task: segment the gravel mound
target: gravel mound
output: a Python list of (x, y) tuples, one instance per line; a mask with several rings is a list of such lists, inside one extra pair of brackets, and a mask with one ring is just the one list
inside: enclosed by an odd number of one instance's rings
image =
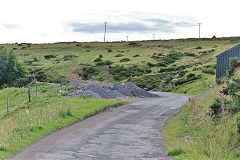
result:
[(92, 97), (98, 97), (100, 96), (95, 93), (89, 90), (84, 91), (82, 90), (76, 90), (74, 91), (70, 94), (67, 96), (71, 97), (75, 95), (76, 96), (82, 95)]
[[(92, 84), (87, 86), (81, 89), (84, 91), (89, 91), (93, 92), (97, 94), (101, 97), (106, 99), (117, 98), (117, 96), (115, 96), (119, 93), (114, 93), (110, 91), (106, 91), (108, 90), (104, 88), (99, 86), (93, 85)], [(112, 93), (114, 94), (111, 94)]]
[(112, 90), (115, 90), (120, 93), (126, 96), (135, 97), (158, 97), (158, 95), (152, 94), (148, 92), (145, 90), (144, 90), (133, 83), (131, 82), (127, 82), (129, 83), (114, 83), (112, 86), (108, 87)]
[[(129, 82), (130, 83), (114, 83), (110, 86), (107, 86), (103, 87), (98, 85), (92, 84), (85, 86), (82, 88), (78, 90), (76, 90), (69, 95), (70, 97), (74, 95), (87, 95), (91, 97), (100, 97), (106, 99), (122, 98), (127, 97), (158, 97), (158, 95), (152, 94), (143, 89), (142, 89), (133, 83)], [(97, 81), (94, 83), (98, 83)], [(89, 82), (85, 83), (86, 84)]]

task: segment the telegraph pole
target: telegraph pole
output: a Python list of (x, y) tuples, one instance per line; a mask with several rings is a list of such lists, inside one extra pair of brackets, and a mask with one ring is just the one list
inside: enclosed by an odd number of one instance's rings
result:
[(128, 36), (126, 36), (127, 40), (128, 43)]
[(157, 34), (153, 34), (153, 40), (155, 40), (155, 35)]
[(200, 33), (201, 29), (200, 31), (201, 25), (203, 23), (198, 23), (199, 29), (199, 40), (200, 38)]
[(104, 37), (104, 43), (106, 40), (106, 35), (107, 23), (109, 22), (104, 22), (105, 26)]

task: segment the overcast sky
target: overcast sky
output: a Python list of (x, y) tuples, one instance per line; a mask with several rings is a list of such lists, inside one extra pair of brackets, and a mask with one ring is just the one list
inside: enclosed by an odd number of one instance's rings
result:
[(126, 36), (131, 40), (146, 40), (153, 39), (153, 34), (155, 34), (155, 39), (168, 39), (198, 37), (198, 28), (197, 23), (202, 23), (201, 32), (201, 37), (211, 37), (215, 34), (217, 37), (230, 36), (240, 36), (240, 26), (239, 15), (240, 1), (238, 0), (157, 0), (104, 0), (0, 0), (1, 4), (0, 15), (0, 43), (26, 42), (39, 43), (43, 43), (69, 41), (103, 41), (104, 22), (108, 22), (107, 27), (107, 41), (117, 41), (126, 40)]

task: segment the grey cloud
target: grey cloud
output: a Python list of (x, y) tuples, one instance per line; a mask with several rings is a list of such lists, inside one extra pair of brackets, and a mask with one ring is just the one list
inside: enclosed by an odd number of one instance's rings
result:
[(17, 24), (3, 24), (4, 26), (5, 27), (9, 29), (20, 29), (20, 26)]
[[(119, 23), (109, 23), (107, 24), (107, 28), (108, 32), (112, 33), (131, 32), (144, 33), (149, 32), (153, 32), (171, 33), (175, 33), (177, 28), (180, 27), (187, 27), (194, 26), (190, 23), (185, 21), (176, 22), (169, 20), (150, 18), (148, 19), (144, 19), (139, 22)], [(92, 33), (102, 33), (104, 29), (104, 23), (83, 23), (73, 22), (68, 24), (73, 32)]]

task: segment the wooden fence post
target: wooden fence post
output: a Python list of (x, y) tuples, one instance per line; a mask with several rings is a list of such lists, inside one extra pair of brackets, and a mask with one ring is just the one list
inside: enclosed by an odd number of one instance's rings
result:
[(29, 103), (31, 103), (31, 99), (30, 86), (28, 86), (28, 95)]

